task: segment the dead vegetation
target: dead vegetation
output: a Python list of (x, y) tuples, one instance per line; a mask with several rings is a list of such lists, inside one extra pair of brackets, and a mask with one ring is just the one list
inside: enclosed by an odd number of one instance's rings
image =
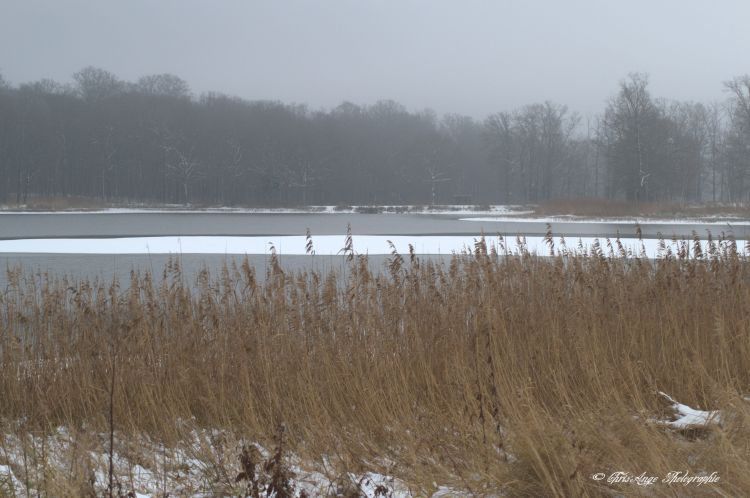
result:
[(22, 199), (18, 198), (18, 202), (10, 203), (7, 205), (0, 205), (0, 209), (11, 211), (39, 211), (90, 210), (101, 209), (109, 205), (105, 202), (95, 198), (79, 196), (53, 196), (29, 195)]
[[(750, 490), (750, 404), (742, 397), (750, 391), (750, 265), (737, 251), (684, 252), (664, 260), (607, 257), (596, 251), (586, 256), (550, 249), (555, 256), (499, 255), (494, 244), (478, 239), (474, 254), (457, 255), (446, 265), (394, 253), (382, 273), (370, 272), (364, 258), (347, 249), (348, 266), (343, 274), (286, 273), (274, 256), (262, 285), (249, 264), (225, 268), (219, 276), (201, 272), (196, 282), (185, 282), (177, 259), (160, 276), (133, 273), (130, 282), (75, 282), (49, 275), (9, 271), (10, 286), (0, 295), (0, 465), (10, 465), (21, 484), (38, 496), (128, 495), (133, 462), (153, 471), (165, 497), (188, 493), (170, 488), (192, 469), (170, 464), (167, 454), (185, 445), (202, 464), (200, 489), (205, 493), (250, 496), (303, 496), (292, 484), (291, 457), (326, 471), (331, 496), (362, 496), (362, 483), (352, 478), (372, 471), (400, 478), (416, 496), (431, 495), (440, 484), (461, 490), (461, 495), (551, 496), (674, 495), (673, 494), (743, 496)], [(721, 474), (720, 483), (682, 489), (658, 484), (648, 488), (592, 480), (593, 473), (623, 471), (663, 476), (676, 469)], [(722, 423), (688, 433), (651, 422), (669, 415), (662, 391), (694, 408), (722, 411)], [(59, 433), (65, 427), (65, 445), (51, 450), (48, 437)], [(98, 467), (106, 477), (93, 478), (93, 450), (104, 456)], [(13, 494), (13, 484), (0, 477), (0, 494)], [(276, 450), (263, 456), (251, 443)], [(121, 465), (125, 454), (132, 467)]]
[(675, 219), (684, 218), (716, 217), (723, 218), (750, 218), (750, 208), (745, 204), (728, 204), (724, 203), (704, 204), (689, 204), (673, 202), (642, 202), (638, 203), (621, 200), (589, 199), (564, 199), (545, 201), (533, 207), (534, 215), (543, 216), (568, 216), (603, 218), (634, 217)]

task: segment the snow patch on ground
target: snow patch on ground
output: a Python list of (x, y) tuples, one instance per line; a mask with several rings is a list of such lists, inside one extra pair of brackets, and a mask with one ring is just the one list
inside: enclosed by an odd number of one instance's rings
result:
[(117, 207), (98, 209), (29, 210), (22, 208), (0, 206), (0, 214), (45, 214), (216, 214), (403, 214), (426, 215), (449, 215), (466, 216), (465, 221), (493, 222), (508, 222), (512, 221), (550, 223), (570, 222), (585, 223), (662, 224), (687, 224), (750, 225), (750, 220), (731, 214), (722, 214), (674, 217), (598, 217), (571, 215), (535, 216), (534, 211), (527, 206), (519, 205), (469, 205), (361, 205), (343, 206), (325, 205), (294, 207), (208, 207), (204, 208), (180, 205), (171, 205), (156, 207)]
[(738, 226), (746, 226), (750, 225), (750, 221), (743, 219), (729, 219), (722, 217), (680, 218), (673, 219), (659, 218), (591, 218), (569, 217), (560, 216), (556, 217), (529, 217), (520, 215), (518, 216), (510, 216), (470, 217), (460, 218), (460, 221), (483, 222), (495, 222), (499, 223), (512, 222), (566, 223), (595, 224), (622, 224), (631, 225), (638, 224), (643, 225), (656, 224), (679, 225), (686, 225), (699, 224), (725, 227)]
[(721, 425), (722, 421), (722, 417), (720, 411), (708, 411), (698, 410), (686, 405), (680, 403), (666, 393), (660, 391), (659, 394), (672, 404), (671, 406), (675, 413), (674, 420), (659, 420), (658, 423), (674, 429), (681, 430), (700, 428), (704, 428), (711, 425)]
[(10, 490), (19, 490), (23, 488), (23, 483), (17, 478), (12, 469), (9, 465), (0, 465), (0, 491), (4, 491), (6, 488)]
[[(113, 454), (113, 473), (116, 490), (139, 497), (178, 496), (192, 497), (225, 496), (242, 494), (247, 481), (238, 478), (242, 468), (239, 462), (240, 447), (252, 447), (261, 459), (254, 464), (262, 496), (273, 496), (262, 491), (270, 479), (263, 462), (272, 452), (255, 443), (248, 443), (233, 437), (223, 430), (194, 430), (188, 432), (178, 447), (166, 447), (146, 436), (126, 437), (115, 435), (115, 450)], [(98, 496), (106, 494), (109, 484), (109, 469), (108, 434), (94, 433), (74, 435), (62, 427), (47, 436), (32, 436), (0, 435), (0, 492), (0, 496), (30, 497), (50, 493), (50, 481), (44, 476), (55, 475), (57, 480), (69, 480), (73, 471), (78, 480), (68, 483), (75, 488), (82, 486)], [(285, 454), (282, 459), (296, 497), (303, 491), (309, 496), (351, 496), (353, 492), (364, 498), (409, 498), (415, 496), (445, 497), (467, 495), (450, 487), (434, 485), (435, 491), (432, 495), (414, 491), (398, 478), (377, 472), (349, 473), (336, 473), (324, 457), (322, 465), (303, 461), (293, 454)], [(44, 451), (42, 460), (38, 460), (41, 447)], [(81, 440), (87, 441), (85, 450), (81, 445)]]
[(230, 207), (196, 208), (183, 206), (151, 208), (146, 207), (93, 209), (75, 209), (47, 211), (0, 209), (0, 215), (5, 214), (148, 214), (152, 213), (173, 214), (283, 214), (416, 214), (438, 215), (451, 214), (455, 215), (500, 214), (515, 214), (522, 215), (534, 213), (519, 206), (511, 205), (491, 205), (487, 206), (467, 205), (438, 205), (434, 206), (414, 205), (384, 205), (370, 206), (366, 205), (340, 206), (325, 205), (323, 206), (311, 206), (295, 208), (236, 208)]

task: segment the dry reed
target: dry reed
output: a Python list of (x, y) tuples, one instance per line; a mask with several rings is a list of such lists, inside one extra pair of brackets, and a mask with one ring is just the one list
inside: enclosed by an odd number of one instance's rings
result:
[[(45, 274), (9, 273), (10, 287), (0, 295), (0, 433), (22, 438), (68, 428), (83, 448), (91, 434), (146, 436), (168, 448), (189, 437), (188, 431), (221, 429), (270, 446), (283, 423), (285, 447), (305, 461), (325, 461), (342, 473), (381, 470), (404, 480), (419, 495), (434, 491), (436, 483), (447, 483), (468, 494), (520, 496), (707, 495), (741, 496), (750, 492), (750, 405), (742, 397), (750, 391), (750, 266), (735, 250), (680, 254), (667, 260), (604, 257), (600, 252), (579, 256), (559, 247), (552, 257), (505, 254), (480, 239), (473, 254), (456, 255), (447, 265), (395, 254), (382, 273), (369, 271), (364, 256), (353, 257), (344, 275), (284, 272), (275, 255), (262, 285), (247, 262), (212, 276), (202, 271), (195, 283), (184, 281), (177, 259), (159, 276), (133, 273), (129, 283), (75, 282)], [(722, 480), (710, 486), (683, 488), (610, 484), (590, 479), (594, 473), (621, 471), (662, 475), (674, 470), (718, 472)], [(660, 390), (694, 407), (720, 409), (729, 414), (722, 425), (696, 434), (665, 429), (652, 420), (666, 414)], [(77, 463), (83, 452), (70, 454), (69, 472), (55, 475), (17, 469), (42, 496), (93, 494), (90, 478)], [(214, 489), (229, 493), (234, 476), (223, 476), (218, 462)]]
[(715, 203), (693, 204), (670, 202), (639, 202), (593, 198), (580, 198), (578, 199), (560, 199), (544, 201), (533, 207), (534, 215), (545, 216), (563, 216), (567, 215), (598, 218), (607, 217), (646, 217), (669, 218), (695, 218), (708, 217), (747, 218), (750, 214), (750, 207), (744, 203)]

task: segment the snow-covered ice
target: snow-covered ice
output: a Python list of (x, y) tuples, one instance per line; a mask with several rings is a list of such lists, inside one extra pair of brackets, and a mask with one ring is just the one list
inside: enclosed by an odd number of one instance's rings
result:
[[(91, 238), (35, 239), (0, 240), (0, 253), (87, 254), (270, 254), (272, 247), (281, 255), (307, 255), (307, 238), (302, 236), (164, 236), (160, 237)], [(357, 254), (385, 255), (392, 253), (394, 247), (401, 254), (408, 254), (412, 245), (416, 254), (437, 254), (448, 255), (474, 249), (476, 243), (480, 236), (465, 235), (457, 236), (413, 236), (353, 235), (352, 239), (354, 250)], [(560, 236), (552, 239), (557, 253), (564, 249), (570, 252), (589, 250), (598, 243), (604, 255), (616, 257), (626, 254), (654, 258), (662, 257), (668, 249), (674, 255), (680, 250), (681, 244), (687, 244), (687, 248), (692, 255), (694, 241), (665, 240), (663, 249), (657, 239), (621, 238), (622, 252), (614, 240), (594, 237), (566, 238), (564, 247)], [(487, 246), (495, 245), (500, 253), (516, 253), (523, 250), (543, 256), (550, 254), (549, 241), (539, 235), (520, 238), (510, 237), (502, 239), (486, 236)], [(319, 255), (340, 255), (345, 244), (345, 235), (322, 235), (312, 237), (314, 252)], [(740, 253), (744, 250), (745, 241), (740, 240), (735, 242)], [(708, 242), (703, 240), (701, 246), (702, 253), (708, 253)], [(729, 245), (731, 241), (723, 241), (723, 246)]]

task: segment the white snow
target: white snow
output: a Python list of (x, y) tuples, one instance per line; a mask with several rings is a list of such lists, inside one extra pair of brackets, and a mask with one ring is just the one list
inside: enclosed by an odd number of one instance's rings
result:
[(705, 225), (718, 226), (730, 228), (733, 226), (746, 226), (750, 225), (750, 221), (742, 219), (735, 219), (729, 220), (719, 217), (681, 218), (674, 219), (658, 218), (590, 218), (568, 217), (538, 217), (516, 216), (485, 216), (483, 217), (470, 217), (460, 218), (460, 221), (483, 222), (523, 222), (556, 223), (597, 224), (619, 224), (630, 225), (635, 224), (646, 225), (653, 224), (686, 225), (698, 224)]
[(37, 214), (50, 215), (65, 214), (232, 214), (357, 214), (355, 213), (434, 215), (450, 215), (465, 216), (464, 221), (492, 222), (508, 222), (512, 221), (549, 223), (562, 222), (589, 223), (660, 224), (679, 224), (750, 225), (750, 220), (733, 214), (667, 218), (635, 217), (596, 217), (572, 215), (534, 216), (534, 211), (525, 206), (519, 205), (361, 205), (344, 206), (323, 205), (283, 208), (269, 207), (250, 208), (236, 207), (212, 207), (204, 208), (180, 205), (169, 205), (161, 207), (117, 207), (98, 209), (70, 209), (41, 211), (17, 209), (10, 207), (0, 207), (0, 215)]
[[(216, 478), (221, 474), (232, 480), (240, 471), (237, 455), (243, 442), (223, 430), (194, 430), (175, 447), (166, 447), (144, 435), (124, 438), (115, 433), (114, 472), (125, 493), (130, 491), (139, 498), (163, 496), (166, 490), (170, 495), (202, 498), (215, 495), (214, 485), (222, 484)], [(76, 447), (77, 441), (62, 427), (50, 436), (27, 436), (22, 440), (14, 435), (0, 433), (0, 456), (7, 464), (0, 465), (0, 496), (37, 496), (41, 490), (34, 487), (40, 482), (21, 478), (25, 472), (36, 477), (45, 465), (57, 475), (64, 476), (69, 472), (71, 448)], [(292, 475), (291, 483), (297, 491), (305, 491), (310, 496), (327, 496), (338, 489), (354, 491), (365, 498), (374, 498), (386, 491), (386, 495), (395, 498), (409, 498), (415, 495), (404, 481), (392, 476), (375, 472), (351, 473), (340, 473), (328, 465), (328, 457), (323, 457), (324, 464), (302, 461), (295, 454), (285, 454), (284, 463)], [(94, 476), (94, 486), (100, 494), (107, 489), (109, 457), (107, 449), (109, 434), (91, 433), (97, 447), (85, 451)], [(29, 447), (39, 448), (43, 443), (47, 449), (46, 461), (25, 460)], [(458, 491), (444, 485), (435, 485), (437, 490), (432, 497), (466, 496), (465, 492)], [(261, 484), (268, 482), (269, 474), (263, 468), (262, 462), (258, 462), (258, 474)], [(263, 460), (268, 458), (271, 452), (256, 443), (249, 443), (257, 448)], [(31, 483), (31, 489), (26, 488), (26, 482)]]
[[(99, 239), (25, 239), (0, 241), (0, 253), (43, 253), (66, 254), (158, 254), (162, 253), (233, 254), (269, 254), (273, 245), (279, 254), (302, 255), (306, 254), (307, 239), (303, 236), (244, 236), (167, 236), (162, 237), (105, 238)], [(473, 237), (459, 236), (433, 237), (383, 236), (355, 236), (353, 238), (355, 252), (363, 254), (391, 254), (391, 249), (387, 241), (391, 240), (400, 252), (408, 253), (408, 244), (413, 243), (417, 253), (436, 253), (449, 254), (454, 250), (458, 251), (467, 246), (473, 246)], [(313, 242), (315, 253), (331, 255), (340, 254), (345, 242), (345, 235), (313, 236)]]
[(23, 485), (22, 483), (16, 476), (9, 465), (0, 465), (0, 492), (9, 491), (13, 490), (13, 491), (22, 489)]
[[(87, 254), (270, 254), (272, 246), (279, 255), (306, 255), (307, 240), (305, 236), (165, 236), (161, 237), (30, 239), (0, 240), (0, 253)], [(355, 254), (387, 255), (393, 253), (389, 240), (400, 254), (408, 254), (410, 243), (417, 254), (438, 254), (449, 255), (455, 252), (472, 251), (479, 236), (408, 236), (352, 235)], [(658, 240), (650, 239), (621, 238), (620, 242), (626, 255), (660, 258), (668, 251), (675, 255), (683, 244), (687, 244), (688, 252), (693, 253), (693, 241), (664, 241), (665, 248), (660, 249)], [(539, 236), (498, 238), (489, 236), (485, 239), (488, 247), (494, 245), (500, 254), (521, 252), (523, 248), (532, 254), (549, 255), (550, 249), (544, 237)], [(556, 253), (576, 253), (582, 248), (587, 251), (591, 249), (597, 241), (604, 256), (620, 257), (622, 252), (615, 241), (604, 238), (586, 237), (565, 239), (565, 246), (561, 238), (553, 238)], [(312, 236), (314, 252), (319, 255), (340, 255), (345, 244), (345, 235)], [(703, 240), (700, 248), (705, 255), (709, 252), (708, 242)], [(739, 253), (744, 251), (745, 241), (741, 240), (736, 242)], [(731, 243), (725, 240), (720, 244), (714, 241), (717, 247), (725, 248)]]
[(7, 214), (116, 214), (147, 214), (151, 213), (172, 214), (204, 214), (208, 213), (223, 214), (231, 213), (246, 214), (350, 214), (375, 210), (379, 214), (452, 214), (456, 215), (499, 214), (513, 214), (524, 215), (533, 213), (533, 211), (523, 210), (518, 206), (500, 205), (485, 206), (481, 208), (475, 205), (438, 205), (434, 206), (414, 205), (382, 205), (372, 206), (364, 205), (344, 206), (322, 205), (293, 208), (241, 208), (225, 207), (199, 208), (182, 206), (153, 208), (144, 207), (92, 209), (75, 209), (47, 211), (0, 209), (0, 215)]
[(676, 420), (663, 420), (658, 423), (676, 429), (689, 429), (699, 427), (705, 427), (711, 424), (721, 424), (722, 420), (721, 415), (719, 411), (705, 411), (695, 409), (683, 404), (679, 403), (670, 396), (660, 390), (659, 394), (665, 398), (670, 402), (675, 413)]

